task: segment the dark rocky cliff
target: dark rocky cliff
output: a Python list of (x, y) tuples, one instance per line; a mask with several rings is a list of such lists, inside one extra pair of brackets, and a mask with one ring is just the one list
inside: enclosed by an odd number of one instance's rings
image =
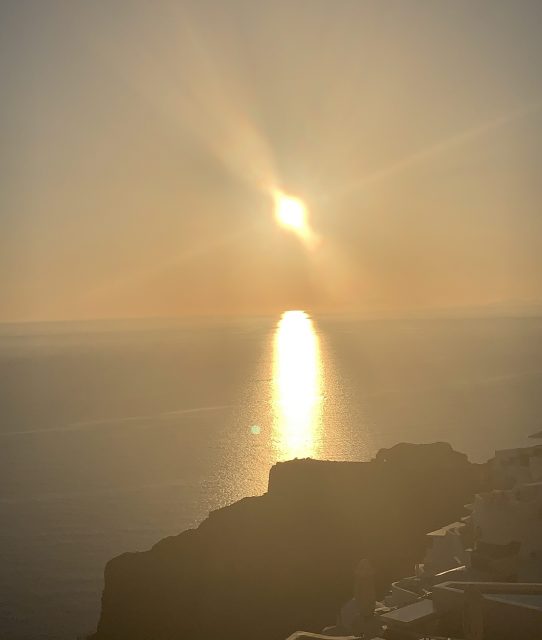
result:
[(298, 460), (277, 464), (271, 469), (268, 494), (245, 499), (212, 513), (198, 528), (161, 541), (147, 552), (123, 554), (107, 563), (101, 615), (94, 640), (168, 640), (197, 637), (201, 640), (218, 638), (242, 640), (257, 637), (261, 640), (280, 640), (299, 629), (316, 631), (333, 622), (340, 604), (351, 595), (353, 567), (362, 556), (371, 559), (376, 569), (379, 591), (385, 590), (392, 579), (412, 573), (413, 564), (423, 555), (426, 533), (464, 515), (463, 506), (483, 484), (485, 467), (469, 463), (466, 457), (444, 443), (424, 445), (401, 444), (379, 452), (374, 461), (363, 463)]

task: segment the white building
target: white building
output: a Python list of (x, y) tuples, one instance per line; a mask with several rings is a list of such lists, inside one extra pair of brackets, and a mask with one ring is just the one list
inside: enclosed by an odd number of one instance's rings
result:
[(461, 532), (466, 526), (464, 522), (454, 522), (439, 529), (426, 534), (431, 542), (423, 561), (423, 569), (424, 573), (436, 574), (446, 570), (464, 565), (468, 559), (461, 536)]
[(519, 484), (537, 482), (542, 480), (542, 445), (516, 449), (499, 450), (495, 452), (495, 457), (493, 461), (493, 474), (497, 484), (510, 488)]
[(542, 481), (520, 484), (511, 490), (499, 490), (478, 494), (475, 498), (470, 522), (477, 542), (503, 547), (516, 542), (519, 547), (517, 554), (517, 576), (519, 580), (528, 581), (532, 579), (542, 580)]

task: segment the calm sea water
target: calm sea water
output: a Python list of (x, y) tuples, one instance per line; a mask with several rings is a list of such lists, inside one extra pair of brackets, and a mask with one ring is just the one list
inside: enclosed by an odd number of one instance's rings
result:
[(542, 427), (542, 319), (362, 320), (343, 318), (312, 318), (296, 311), (276, 318), (189, 322), (143, 322), (1, 326), (0, 331), (0, 637), (14, 640), (74, 638), (92, 631), (97, 621), (104, 563), (123, 551), (147, 549), (161, 538), (198, 524), (210, 510), (265, 490), (270, 466), (278, 460), (308, 456), (340, 460), (369, 460), (379, 449), (401, 441), (422, 442), (446, 440), (478, 462), (491, 456), (494, 449), (527, 445), (527, 436)]

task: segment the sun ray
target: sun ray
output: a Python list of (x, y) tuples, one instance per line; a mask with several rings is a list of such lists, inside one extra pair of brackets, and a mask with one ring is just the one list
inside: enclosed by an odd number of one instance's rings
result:
[(402, 158), (388, 166), (368, 174), (355, 181), (345, 185), (336, 194), (330, 194), (329, 198), (342, 197), (354, 193), (377, 181), (394, 176), (428, 159), (445, 152), (468, 143), (489, 132), (505, 126), (515, 121), (537, 113), (542, 109), (542, 101), (539, 100), (518, 108), (508, 113), (501, 115), (481, 124), (456, 133), (418, 150), (411, 154)]

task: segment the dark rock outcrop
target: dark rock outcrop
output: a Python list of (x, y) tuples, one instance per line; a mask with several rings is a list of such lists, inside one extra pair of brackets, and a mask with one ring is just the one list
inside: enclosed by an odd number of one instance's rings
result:
[(334, 620), (340, 604), (352, 595), (353, 567), (362, 556), (370, 559), (376, 569), (378, 591), (383, 592), (392, 580), (408, 574), (423, 554), (426, 533), (462, 516), (463, 506), (483, 484), (484, 466), (469, 463), (466, 457), (444, 443), (422, 445), (401, 444), (379, 452), (374, 461), (365, 463), (298, 460), (278, 464), (271, 468), (268, 491), (264, 496), (248, 498), (216, 511), (197, 528), (163, 540), (147, 552), (124, 554), (107, 563), (101, 615), (94, 640), (168, 640), (197, 637), (201, 640), (218, 638), (280, 640), (299, 629), (317, 631)]

